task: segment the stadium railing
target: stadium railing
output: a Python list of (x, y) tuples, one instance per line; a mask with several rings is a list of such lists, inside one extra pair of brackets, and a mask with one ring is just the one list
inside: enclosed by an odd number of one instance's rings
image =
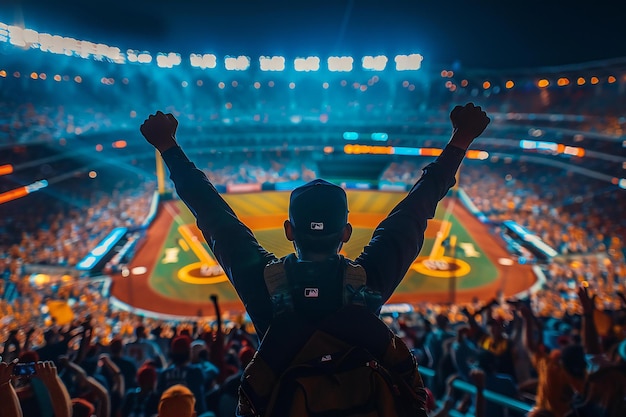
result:
[[(520, 413), (529, 413), (533, 407), (532, 405), (497, 393), (489, 390), (484, 390), (483, 392), (485, 400), (502, 407), (508, 410)], [(477, 392), (476, 388), (473, 384), (456, 379), (453, 383), (453, 387), (458, 390), (475, 396)], [(434, 380), (436, 372), (430, 368), (420, 367), (421, 376), (430, 381)], [(473, 414), (464, 414), (452, 409), (450, 415), (453, 417), (471, 417)]]

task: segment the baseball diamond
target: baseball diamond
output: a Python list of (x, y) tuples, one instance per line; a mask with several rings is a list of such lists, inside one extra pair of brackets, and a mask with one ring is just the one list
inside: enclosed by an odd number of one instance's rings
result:
[[(161, 201), (157, 216), (148, 231), (145, 244), (141, 247), (129, 266), (131, 271), (137, 267), (144, 267), (146, 272), (140, 275), (114, 276), (112, 294), (122, 306), (149, 316), (177, 316), (186, 317), (211, 316), (209, 295), (218, 294), (225, 310), (235, 314), (244, 312), (244, 308), (197, 227), (193, 216), (181, 201)], [(423, 249), (389, 302), (411, 304), (421, 302), (446, 303), (470, 302), (475, 299), (491, 299), (501, 292), (505, 296), (510, 296), (528, 289), (537, 280), (531, 267), (526, 265), (517, 265), (514, 273), (497, 261), (509, 256), (501, 243), (456, 198), (446, 197), (438, 207), (435, 219), (428, 222)], [(227, 194), (223, 196), (244, 223), (250, 227), (261, 244), (279, 257), (294, 251), (290, 243), (284, 236), (283, 222), (287, 217), (289, 192), (262, 192), (264, 193)], [(349, 219), (354, 229), (351, 240), (343, 247), (342, 254), (354, 259), (368, 242), (375, 227), (405, 194), (396, 192), (349, 190), (348, 197), (350, 210)]]

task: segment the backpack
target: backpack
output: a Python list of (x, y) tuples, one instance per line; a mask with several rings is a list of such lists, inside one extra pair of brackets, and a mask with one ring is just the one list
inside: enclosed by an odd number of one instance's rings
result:
[[(264, 273), (266, 284), (274, 306), (274, 317), (253, 359), (243, 372), (239, 389), (237, 415), (261, 417), (322, 417), (409, 417), (426, 416), (425, 407), (426, 394), (415, 358), (407, 347), (374, 312), (380, 307), (372, 299), (380, 296), (367, 288), (365, 270), (360, 266), (342, 258), (343, 269), (343, 306), (317, 321), (305, 319), (293, 309), (293, 285), (285, 272), (284, 258), (268, 264)], [(300, 287), (304, 297), (315, 297), (315, 287)]]

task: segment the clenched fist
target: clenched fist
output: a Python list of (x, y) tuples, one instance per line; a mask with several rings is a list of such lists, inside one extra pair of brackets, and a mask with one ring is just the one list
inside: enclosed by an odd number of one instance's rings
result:
[(149, 116), (140, 127), (140, 131), (146, 140), (162, 153), (171, 148), (177, 145), (175, 137), (178, 125), (178, 121), (171, 113), (165, 114), (161, 111), (157, 111), (156, 114)]
[(455, 145), (466, 149), (472, 142), (476, 138), (481, 135), (488, 125), (491, 120), (482, 109), (480, 106), (476, 106), (471, 102), (463, 106), (458, 105), (451, 111), (450, 118), (454, 131), (451, 143)]

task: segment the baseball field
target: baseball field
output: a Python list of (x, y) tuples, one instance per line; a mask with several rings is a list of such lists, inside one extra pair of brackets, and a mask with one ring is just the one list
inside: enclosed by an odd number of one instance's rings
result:
[[(146, 241), (140, 248), (129, 267), (130, 275), (124, 277), (120, 275), (114, 276), (113, 297), (136, 311), (147, 315), (180, 316), (189, 317), (210, 316), (214, 313), (208, 296), (217, 293), (224, 310), (234, 312), (243, 311), (243, 307), (230, 283), (217, 263), (195, 223), (194, 217), (181, 201), (171, 200), (161, 203), (156, 217), (148, 231)], [(500, 291), (509, 296), (528, 289), (537, 279), (528, 265), (508, 265), (509, 256), (499, 239), (491, 235), (486, 227), (467, 211), (456, 198), (447, 197), (440, 203), (435, 219), (429, 221), (423, 249), (389, 303), (418, 303), (424, 301), (441, 303), (468, 302), (475, 298), (491, 299)], [(292, 244), (284, 238), (283, 222), (287, 217), (289, 192), (263, 192), (244, 194), (229, 194), (223, 195), (242, 221), (250, 227), (259, 241), (266, 248), (280, 257), (293, 251)], [(349, 220), (354, 230), (351, 240), (344, 246), (342, 253), (349, 258), (357, 257), (370, 238), (375, 227), (405, 194), (394, 192), (349, 190), (348, 195), (350, 212)]]

